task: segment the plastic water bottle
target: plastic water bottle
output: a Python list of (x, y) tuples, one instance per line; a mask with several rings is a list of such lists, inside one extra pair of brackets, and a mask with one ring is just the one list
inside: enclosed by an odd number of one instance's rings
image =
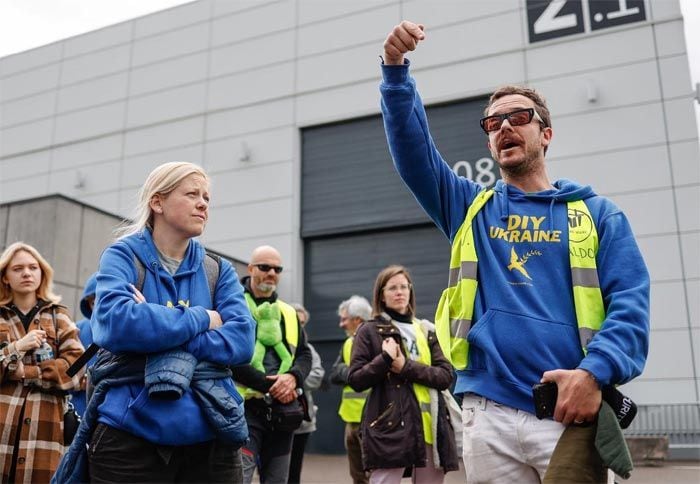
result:
[(54, 354), (52, 349), (50, 345), (46, 342), (44, 342), (41, 347), (34, 350), (34, 356), (37, 363), (38, 364), (44, 361), (54, 359)]

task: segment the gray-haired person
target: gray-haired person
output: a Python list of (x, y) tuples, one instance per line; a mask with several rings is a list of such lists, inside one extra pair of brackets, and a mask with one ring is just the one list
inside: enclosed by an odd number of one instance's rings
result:
[(368, 392), (356, 392), (348, 384), (348, 371), (354, 335), (361, 324), (370, 319), (372, 308), (366, 298), (357, 295), (353, 295), (339, 305), (338, 314), (340, 318), (339, 325), (346, 333), (348, 337), (345, 341), (339, 355), (332, 368), (330, 376), (331, 383), (344, 386), (340, 407), (338, 413), (346, 424), (345, 431), (345, 446), (348, 454), (350, 473), (355, 484), (365, 483), (369, 482), (367, 473), (363, 469), (359, 431), (362, 412)]

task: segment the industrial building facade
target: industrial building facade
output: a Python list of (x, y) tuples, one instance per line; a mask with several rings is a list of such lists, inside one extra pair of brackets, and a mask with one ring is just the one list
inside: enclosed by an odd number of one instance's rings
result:
[[(376, 0), (201, 0), (0, 59), (0, 204), (58, 193), (121, 216), (129, 216), (139, 187), (150, 170), (164, 161), (185, 160), (202, 164), (213, 178), (210, 221), (202, 242), (219, 252), (245, 261), (257, 245), (270, 244), (281, 250), (285, 267), (279, 292), (286, 301), (303, 301), (312, 312), (309, 335), (329, 370), (344, 337), (337, 325), (336, 305), (354, 293), (370, 297), (375, 273), (390, 262), (407, 265), (415, 277), (419, 316), (431, 318), (448, 269), (449, 244), (426, 217), (393, 170), (379, 114), (380, 55), (385, 34), (404, 17), (425, 24), (427, 39), (409, 56), (438, 148), (456, 172), (488, 186), (500, 178), (477, 122), (489, 93), (501, 84), (526, 84), (540, 90), (549, 101), (555, 135), (547, 156), (549, 174), (590, 184), (627, 213), (649, 268), (652, 282), (652, 334), (649, 361), (642, 376), (624, 388), (637, 402), (668, 413), (673, 406), (700, 401), (700, 171), (698, 136), (681, 13), (677, 0), (472, 0), (466, 1)], [(313, 439), (325, 449), (343, 450), (336, 411), (340, 392), (328, 391), (319, 394), (320, 424), (336, 430)]]

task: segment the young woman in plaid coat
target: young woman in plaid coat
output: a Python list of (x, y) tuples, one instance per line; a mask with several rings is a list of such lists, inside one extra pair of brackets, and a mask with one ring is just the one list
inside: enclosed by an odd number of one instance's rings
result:
[(81, 373), (70, 379), (65, 371), (84, 351), (78, 336), (78, 329), (71, 320), (65, 307), (57, 303), (61, 298), (53, 293), (53, 270), (36, 249), (29, 245), (19, 242), (9, 246), (0, 257), (0, 473), (2, 483), (11, 482), (24, 483), (49, 481), (57, 466), (64, 450), (63, 432), (64, 392), (79, 387)]

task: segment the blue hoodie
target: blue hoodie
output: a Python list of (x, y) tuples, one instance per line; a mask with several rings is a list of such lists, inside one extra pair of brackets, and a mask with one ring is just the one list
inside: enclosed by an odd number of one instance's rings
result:
[[(177, 273), (173, 276), (160, 264), (150, 230), (145, 230), (119, 240), (103, 252), (97, 282), (97, 300), (92, 321), (94, 342), (113, 353), (157, 353), (174, 348), (182, 348), (199, 360), (230, 366), (246, 363), (251, 359), (254, 346), (254, 325), (235, 271), (229, 262), (222, 259), (215, 293), (216, 301), (212, 302), (203, 261), (205, 250), (197, 240), (191, 240)], [(99, 421), (157, 444), (168, 445), (188, 445), (214, 439), (214, 433), (207, 423), (203, 412), (189, 388), (178, 401), (151, 400), (143, 384), (129, 384), (110, 389), (98, 409)], [(136, 304), (130, 284), (136, 285), (138, 279), (133, 257), (138, 257), (146, 270), (142, 292), (148, 303)], [(224, 323), (220, 329), (210, 330), (207, 309), (216, 309)], [(236, 392), (231, 384), (230, 393)]]
[[(478, 283), (472, 327), (468, 335), (470, 346), (467, 370), (457, 372), (456, 393), (472, 392), (524, 411), (534, 412), (531, 389), (547, 370), (580, 368), (590, 371), (601, 385), (625, 383), (641, 373), (648, 353), (649, 317), (649, 275), (626, 217), (611, 201), (595, 194), (591, 188), (566, 180), (558, 180), (553, 189), (535, 193), (526, 193), (501, 181), (497, 182), (494, 195), (472, 222), (478, 259)], [(465, 218), (468, 206), (483, 187), (455, 174), (439, 154), (430, 135), (424, 108), (406, 63), (402, 66), (383, 66), (382, 109), (386, 134), (396, 169), (417, 200), (441, 231), (452, 241)], [(567, 201), (584, 200), (593, 218), (599, 237), (599, 248), (596, 258), (600, 285), (606, 309), (606, 318), (601, 329), (589, 344), (585, 358), (579, 341), (569, 262)]]
[[(80, 302), (80, 310), (84, 318), (77, 322), (76, 324), (80, 332), (80, 339), (84, 348), (88, 348), (93, 341), (92, 331), (90, 324), (90, 320), (93, 311), (88, 304), (87, 298), (91, 296), (95, 296), (96, 288), (96, 283), (97, 273), (93, 273), (88, 279), (85, 284), (82, 298)], [(86, 395), (84, 390), (81, 391), (71, 392), (71, 401), (77, 413), (82, 416), (86, 407)], [(86, 368), (91, 367), (95, 361), (94, 355), (87, 363)]]

